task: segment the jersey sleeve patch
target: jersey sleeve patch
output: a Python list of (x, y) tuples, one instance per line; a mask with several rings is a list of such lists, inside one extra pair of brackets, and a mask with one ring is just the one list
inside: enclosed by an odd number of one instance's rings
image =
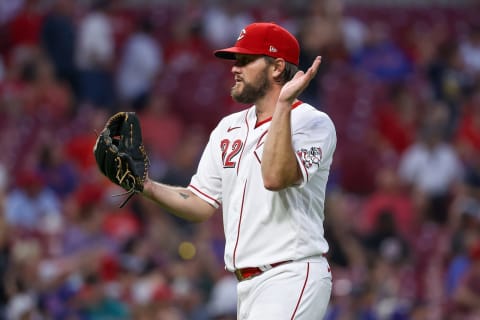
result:
[(311, 147), (310, 149), (302, 148), (296, 151), (296, 156), (301, 167), (302, 174), (303, 178), (299, 185), (296, 187), (303, 187), (309, 180), (310, 175), (314, 173), (320, 166), (322, 158), (322, 153), (321, 148), (317, 147)]
[(297, 150), (297, 154), (299, 158), (303, 165), (307, 170), (315, 166), (318, 168), (322, 159), (322, 151), (320, 147), (310, 147), (312, 148), (308, 149), (303, 148), (299, 150)]

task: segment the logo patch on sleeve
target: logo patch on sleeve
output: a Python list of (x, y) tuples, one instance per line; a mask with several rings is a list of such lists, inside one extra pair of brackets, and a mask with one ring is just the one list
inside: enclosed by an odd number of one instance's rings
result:
[(303, 164), (306, 169), (308, 169), (315, 165), (319, 168), (322, 157), (322, 152), (320, 148), (318, 147), (312, 147), (308, 150), (303, 148), (297, 151), (297, 153)]

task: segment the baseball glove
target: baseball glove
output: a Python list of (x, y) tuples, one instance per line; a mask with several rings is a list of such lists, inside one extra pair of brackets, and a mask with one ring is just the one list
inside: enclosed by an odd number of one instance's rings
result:
[(149, 160), (143, 144), (140, 123), (138, 118), (134, 112), (118, 112), (109, 119), (104, 128), (99, 135), (94, 146), (93, 151), (97, 164), (101, 172), (114, 183), (127, 190), (128, 197), (119, 207), (123, 207), (134, 194), (143, 191), (143, 185), (147, 177), (149, 166)]

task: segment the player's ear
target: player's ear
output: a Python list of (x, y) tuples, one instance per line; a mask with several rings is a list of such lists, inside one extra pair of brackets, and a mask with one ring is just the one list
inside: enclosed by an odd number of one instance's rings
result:
[(280, 58), (275, 58), (277, 59), (274, 59), (272, 64), (273, 68), (273, 78), (278, 81), (280, 80), (281, 76), (284, 71), (286, 67), (286, 63), (284, 59)]

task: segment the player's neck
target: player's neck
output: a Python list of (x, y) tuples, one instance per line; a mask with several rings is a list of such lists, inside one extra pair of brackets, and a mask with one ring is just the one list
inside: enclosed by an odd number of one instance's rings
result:
[(257, 122), (261, 122), (267, 119), (272, 117), (274, 112), (279, 93), (275, 91), (271, 91), (268, 93), (263, 97), (255, 102), (256, 114), (257, 118)]

